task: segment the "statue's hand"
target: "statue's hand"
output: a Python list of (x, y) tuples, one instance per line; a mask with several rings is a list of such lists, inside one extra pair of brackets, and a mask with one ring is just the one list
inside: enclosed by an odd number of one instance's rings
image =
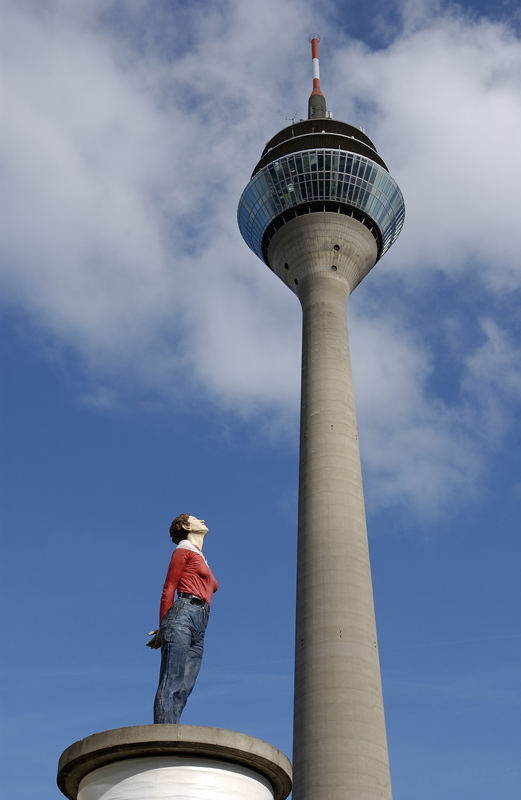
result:
[(161, 646), (161, 641), (160, 637), (159, 630), (155, 630), (148, 633), (148, 635), (154, 637), (146, 643), (146, 647), (147, 646), (153, 649), (159, 649)]

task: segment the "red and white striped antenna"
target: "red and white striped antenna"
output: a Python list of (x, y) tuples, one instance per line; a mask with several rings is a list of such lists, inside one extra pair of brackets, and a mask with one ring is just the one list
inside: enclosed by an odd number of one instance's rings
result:
[(318, 46), (320, 39), (319, 34), (312, 34), (310, 38), (312, 53), (313, 83), (313, 89), (309, 99), (308, 108), (308, 119), (323, 118), (327, 118), (326, 106), (326, 102), (320, 87), (319, 52)]
[(320, 87), (319, 53), (319, 46), (320, 36), (317, 34), (312, 34), (310, 38), (312, 53), (313, 81), (313, 89), (312, 94), (322, 95)]

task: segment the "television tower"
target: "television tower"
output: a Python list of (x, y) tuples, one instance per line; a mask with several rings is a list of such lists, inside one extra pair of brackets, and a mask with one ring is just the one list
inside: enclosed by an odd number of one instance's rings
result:
[(293, 793), (294, 800), (391, 800), (391, 789), (357, 431), (346, 320), (346, 304), (350, 294), (397, 238), (404, 222), (404, 198), (371, 140), (358, 128), (332, 119), (319, 83), (318, 35), (312, 36), (313, 89), (308, 104), (308, 119), (289, 125), (269, 140), (238, 203), (238, 223), (245, 242), (299, 298), (303, 311), (299, 501), (294, 714)]

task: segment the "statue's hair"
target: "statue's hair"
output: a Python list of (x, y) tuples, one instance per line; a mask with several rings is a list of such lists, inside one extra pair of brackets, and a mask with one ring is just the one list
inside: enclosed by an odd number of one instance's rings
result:
[(170, 535), (172, 540), (177, 546), (182, 540), (187, 538), (189, 532), (184, 527), (188, 522), (190, 514), (181, 514), (174, 519), (171, 524), (170, 529)]

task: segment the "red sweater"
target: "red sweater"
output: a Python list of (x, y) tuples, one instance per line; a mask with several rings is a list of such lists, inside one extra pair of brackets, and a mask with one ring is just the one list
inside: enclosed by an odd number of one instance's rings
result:
[(160, 622), (173, 603), (175, 591), (188, 593), (198, 596), (210, 604), (212, 595), (218, 589), (218, 584), (211, 570), (201, 555), (190, 550), (177, 548), (172, 555), (162, 593), (160, 605)]

